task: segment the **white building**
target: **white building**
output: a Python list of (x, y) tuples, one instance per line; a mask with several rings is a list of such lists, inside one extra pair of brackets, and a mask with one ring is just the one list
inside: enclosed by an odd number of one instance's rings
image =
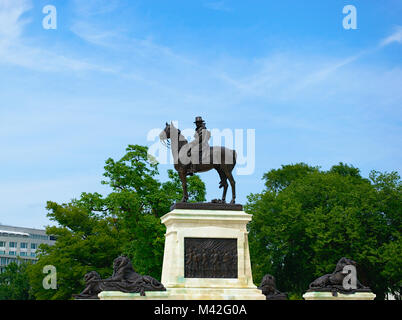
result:
[(0, 272), (2, 272), (7, 265), (13, 262), (21, 263), (22, 262), (28, 262), (35, 263), (37, 260), (37, 250), (40, 244), (46, 244), (53, 245), (55, 241), (55, 237), (46, 235), (45, 230), (7, 226), (0, 224)]

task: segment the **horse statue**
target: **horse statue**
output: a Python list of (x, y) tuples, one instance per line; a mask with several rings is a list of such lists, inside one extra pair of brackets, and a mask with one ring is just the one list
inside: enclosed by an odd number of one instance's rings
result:
[(189, 143), (181, 133), (181, 131), (172, 124), (174, 123), (168, 124), (166, 121), (166, 126), (159, 136), (161, 142), (171, 149), (174, 161), (174, 167), (178, 173), (182, 184), (183, 194), (182, 202), (187, 202), (189, 197), (187, 190), (187, 176), (197, 173), (206, 172), (215, 169), (218, 173), (220, 177), (220, 181), (219, 188), (223, 188), (222, 199), (217, 201), (220, 203), (226, 203), (226, 197), (228, 186), (228, 179), (230, 183), (232, 192), (232, 197), (231, 204), (235, 204), (236, 193), (235, 190), (235, 181), (233, 177), (232, 172), (236, 164), (237, 152), (225, 147), (211, 147), (208, 154), (209, 161), (203, 161), (194, 167), (188, 154), (188, 147)]

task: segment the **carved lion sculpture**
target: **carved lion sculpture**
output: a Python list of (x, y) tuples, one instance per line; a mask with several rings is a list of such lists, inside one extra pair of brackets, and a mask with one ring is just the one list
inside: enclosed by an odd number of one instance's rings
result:
[(76, 299), (98, 299), (98, 294), (102, 291), (101, 286), (101, 278), (99, 274), (95, 271), (91, 271), (84, 276), (84, 278), (86, 285), (85, 289), (79, 294), (78, 295), (74, 295), (72, 296)]
[(135, 272), (132, 266), (131, 261), (126, 257), (122, 256), (115, 259), (114, 264), (114, 272), (111, 278), (109, 278), (103, 281), (103, 286), (102, 291), (119, 291), (129, 293), (139, 293), (143, 296), (145, 296), (145, 291), (166, 291), (166, 290), (162, 283), (153, 278), (149, 276), (142, 276)]
[(309, 286), (309, 291), (330, 291), (349, 292), (353, 292), (357, 290), (364, 291), (370, 290), (364, 286), (356, 278), (356, 289), (348, 289), (344, 288), (343, 284), (344, 278), (349, 274), (343, 272), (345, 266), (350, 265), (356, 267), (356, 262), (348, 258), (343, 257), (339, 260), (333, 273), (324, 275), (318, 278), (312, 282)]
[(276, 287), (276, 282), (275, 277), (269, 274), (266, 274), (263, 278), (261, 282), (261, 285), (257, 288), (263, 291), (262, 292), (266, 297), (267, 300), (287, 300), (287, 294), (285, 293), (281, 293)]
[(98, 299), (98, 294), (103, 291), (118, 291), (128, 293), (139, 293), (144, 297), (146, 291), (166, 291), (166, 290), (162, 283), (149, 276), (142, 276), (134, 271), (131, 261), (126, 257), (122, 256), (115, 259), (113, 265), (114, 271), (112, 277), (102, 280), (97, 272), (93, 271), (85, 275), (86, 287), (82, 293), (78, 295), (74, 295), (74, 299)]
[(119, 281), (137, 281), (141, 276), (137, 273), (133, 269), (131, 261), (126, 257), (124, 256), (120, 256), (114, 260), (113, 267), (114, 271), (112, 277), (105, 280), (103, 281), (110, 281), (108, 282)]

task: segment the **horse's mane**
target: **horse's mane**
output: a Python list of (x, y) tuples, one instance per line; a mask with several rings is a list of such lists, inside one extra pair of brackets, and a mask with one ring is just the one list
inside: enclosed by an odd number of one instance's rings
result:
[(177, 134), (179, 139), (177, 139), (181, 142), (184, 142), (184, 144), (188, 144), (188, 140), (181, 134), (181, 130), (180, 129), (175, 127), (172, 122), (170, 125), (170, 136), (172, 136), (172, 128), (177, 131)]

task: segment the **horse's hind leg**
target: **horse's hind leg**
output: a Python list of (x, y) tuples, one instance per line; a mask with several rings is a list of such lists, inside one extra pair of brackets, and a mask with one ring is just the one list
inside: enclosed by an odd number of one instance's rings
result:
[(231, 204), (234, 204), (235, 202), (236, 196), (235, 185), (235, 181), (232, 175), (231, 171), (233, 170), (233, 166), (229, 167), (228, 165), (223, 165), (222, 168), (224, 172), (224, 173), (229, 181), (231, 185), (232, 193), (232, 197)]
[(222, 202), (226, 202), (226, 196), (228, 187), (227, 178), (224, 172), (220, 169), (216, 169), (219, 175), (221, 180), (220, 183), (219, 188), (223, 188), (222, 201)]

